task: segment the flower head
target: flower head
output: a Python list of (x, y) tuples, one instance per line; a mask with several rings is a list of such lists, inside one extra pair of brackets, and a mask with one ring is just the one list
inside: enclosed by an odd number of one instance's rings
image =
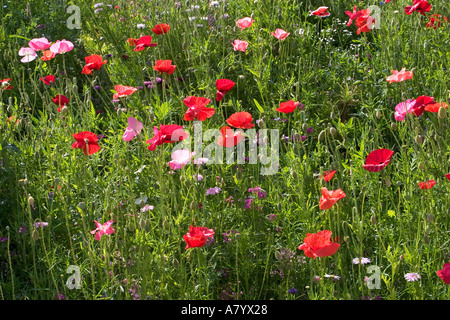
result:
[(324, 6), (322, 6), (320, 7), (314, 11), (310, 12), (310, 15), (314, 15), (320, 17), (325, 17), (330, 16), (330, 12), (326, 11), (328, 10), (328, 7)]
[(390, 160), (394, 152), (388, 149), (379, 149), (372, 151), (367, 157), (364, 166), (362, 167), (371, 172), (378, 172), (384, 169), (390, 162)]
[(98, 136), (95, 134), (91, 132), (87, 131), (77, 133), (73, 134), (74, 139), (75, 137), (76, 142), (73, 143), (72, 146), (73, 149), (77, 148), (81, 148), (83, 151), (85, 155), (91, 155), (99, 151), (100, 150), (100, 146), (98, 144)]
[(19, 56), (23, 56), (23, 58), (21, 60), (22, 63), (27, 63), (32, 61), (36, 59), (37, 58), (37, 54), (36, 53), (32, 48), (27, 47), (23, 47), (18, 51)]
[(153, 68), (161, 74), (162, 72), (166, 72), (169, 75), (173, 73), (175, 71), (176, 67), (176, 66), (171, 64), (172, 62), (172, 60), (157, 60), (155, 65)]
[(183, 100), (183, 102), (188, 108), (184, 116), (183, 120), (191, 121), (194, 120), (203, 121), (213, 116), (215, 112), (215, 108), (210, 108), (204, 107), (211, 102), (211, 99), (206, 98), (202, 97), (190, 96)]
[(404, 274), (406, 275), (404, 276), (407, 281), (410, 282), (419, 281), (417, 280), (421, 279), (420, 275), (417, 273), (406, 273), (408, 274)]
[(50, 51), (54, 53), (55, 54), (63, 54), (72, 50), (73, 50), (74, 46), (73, 43), (64, 39), (62, 40), (57, 40), (54, 44), (50, 46)]
[(324, 257), (333, 255), (337, 251), (340, 246), (341, 245), (330, 240), (332, 232), (328, 230), (324, 230), (316, 233), (312, 234), (307, 233), (306, 237), (303, 244), (298, 247), (299, 250), (303, 250), (306, 256), (314, 258), (319, 257)]
[(152, 28), (152, 30), (155, 34), (159, 35), (168, 33), (170, 29), (170, 26), (168, 24), (162, 23), (154, 26), (154, 28)]
[(51, 45), (51, 42), (50, 42), (44, 37), (40, 38), (35, 38), (29, 41), (28, 46), (35, 51), (39, 51), (48, 49)]
[(232, 43), (234, 50), (235, 51), (239, 51), (246, 52), (246, 50), (249, 44), (247, 41), (239, 40), (240, 39), (235, 39)]
[(99, 55), (92, 55), (85, 57), (85, 59), (86, 65), (83, 67), (82, 74), (91, 74), (93, 70), (98, 70), (100, 69), (102, 65), (107, 63), (107, 60), (103, 60), (101, 56)]
[(114, 221), (112, 220), (108, 221), (105, 223), (103, 225), (95, 220), (94, 221), (97, 227), (96, 229), (91, 231), (90, 233), (93, 234), (95, 234), (95, 240), (100, 241), (101, 237), (104, 235), (109, 235), (116, 232), (115, 231), (114, 228), (111, 226)]
[(128, 121), (128, 126), (122, 137), (123, 140), (126, 141), (130, 141), (136, 136), (140, 133), (143, 128), (143, 124), (133, 117), (129, 117), (127, 121)]
[(327, 210), (331, 208), (338, 200), (343, 199), (346, 195), (341, 189), (333, 190), (335, 191), (330, 191), (325, 188), (321, 188), (322, 196), (319, 202), (319, 208), (322, 210)]
[(208, 238), (213, 237), (215, 233), (213, 229), (211, 229), (204, 227), (194, 227), (191, 225), (189, 229), (189, 232), (182, 236), (187, 244), (185, 248), (186, 249), (197, 247), (203, 247), (206, 243), (208, 239)]
[(254, 21), (253, 19), (249, 17), (245, 17), (245, 18), (240, 19), (236, 21), (236, 25), (241, 29), (241, 31), (247, 28), (251, 27), (251, 26)]
[(410, 79), (412, 79), (413, 75), (413, 72), (411, 71), (406, 71), (406, 68), (404, 68), (400, 70), (402, 71), (392, 70), (391, 69), (392, 75), (386, 78), (387, 82), (391, 83), (394, 82), (401, 82)]
[(279, 40), (285, 40), (287, 36), (289, 36), (290, 33), (285, 31), (285, 30), (277, 28), (275, 31), (276, 32), (271, 32), (272, 35)]
[(447, 284), (450, 284), (450, 263), (446, 263), (443, 265), (443, 269), (441, 269), (437, 271), (437, 275)]

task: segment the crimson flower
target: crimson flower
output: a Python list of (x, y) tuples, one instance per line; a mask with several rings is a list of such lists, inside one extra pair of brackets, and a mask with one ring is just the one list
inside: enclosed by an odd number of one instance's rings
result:
[(338, 200), (343, 199), (346, 195), (341, 189), (333, 190), (335, 191), (330, 191), (323, 187), (321, 190), (322, 196), (319, 202), (319, 208), (322, 210), (327, 210), (331, 208)]
[(226, 93), (231, 90), (234, 86), (235, 84), (236, 83), (231, 80), (227, 79), (218, 79), (215, 84), (217, 89), (216, 95), (216, 99), (217, 101), (221, 101)]
[(164, 143), (172, 143), (180, 141), (188, 137), (188, 134), (182, 130), (182, 126), (174, 124), (170, 125), (160, 125), (160, 130), (154, 125), (154, 137), (145, 142), (151, 145), (147, 147), (151, 151), (155, 150), (156, 146), (161, 145)]
[(405, 12), (407, 15), (411, 15), (413, 12), (418, 11), (421, 15), (425, 16), (425, 12), (429, 12), (431, 9), (431, 4), (429, 4), (427, 0), (414, 0), (412, 6), (406, 6), (405, 8)]
[[(426, 27), (431, 28), (437, 29), (437, 28), (441, 27), (441, 24), (442, 20), (440, 20), (441, 16), (440, 14), (433, 14), (429, 17), (429, 21), (426, 25)], [(448, 22), (446, 16), (443, 17), (444, 21), (444, 22)], [(435, 24), (436, 22), (436, 26)]]
[[(156, 43), (152, 43), (152, 37), (148, 35), (149, 36), (144, 36), (138, 39), (131, 39), (133, 40), (132, 42), (135, 46), (135, 48), (133, 50), (137, 52), (140, 51), (141, 51), (148, 47), (154, 47), (158, 45)], [(130, 39), (129, 42), (130, 44)]]
[(0, 84), (0, 89), (3, 90), (9, 90), (13, 89), (13, 85), (12, 87), (9, 83), (12, 79), (11, 78), (7, 78), (7, 79), (0, 80), (1, 86)]
[(418, 98), (414, 100), (412, 105), (409, 111), (410, 112), (417, 116), (418, 116), (422, 115), (425, 110), (425, 107), (430, 104), (433, 104), (434, 100), (434, 97), (424, 96), (419, 96)]
[(450, 263), (446, 263), (443, 265), (443, 269), (437, 271), (437, 275), (446, 283), (444, 284), (450, 284)]
[(54, 84), (55, 80), (55, 77), (52, 75), (48, 75), (44, 77), (40, 77), (40, 80), (46, 84), (46, 85), (50, 85), (53, 81)]
[(375, 24), (375, 19), (369, 15), (371, 11), (370, 9), (359, 10), (360, 15), (356, 20), (355, 22), (357, 27), (358, 27), (357, 32), (358, 36), (361, 32), (370, 32), (373, 28), (374, 22)]
[(394, 152), (388, 149), (385, 149), (381, 148), (383, 149), (378, 149), (371, 152), (366, 158), (365, 164), (362, 167), (371, 172), (378, 172), (380, 171), (389, 164), (391, 158)]
[(256, 125), (251, 123), (253, 119), (250, 113), (243, 111), (245, 112), (238, 112), (231, 115), (226, 121), (229, 125), (236, 128), (247, 129), (254, 127)]
[(176, 66), (171, 64), (172, 62), (172, 60), (158, 60), (153, 68), (161, 74), (162, 72), (166, 72), (169, 75), (173, 73), (175, 71), (176, 67)]
[(344, 12), (349, 16), (349, 20), (347, 24), (347, 26), (351, 26), (352, 22), (358, 18), (363, 14), (363, 11), (360, 10), (356, 11), (357, 7), (358, 6), (354, 6), (353, 11), (353, 12), (348, 11)]
[(303, 244), (298, 247), (299, 250), (303, 250), (306, 256), (312, 258), (321, 257), (325, 257), (333, 255), (337, 251), (341, 244), (334, 242), (332, 242), (331, 239), (332, 232), (328, 230), (323, 230), (316, 233), (312, 234), (307, 233), (306, 237)]
[(202, 247), (206, 244), (207, 240), (209, 237), (213, 237), (215, 233), (213, 229), (211, 229), (204, 227), (194, 227), (191, 225), (189, 229), (189, 232), (182, 236), (187, 244), (185, 248), (186, 249), (197, 247)]
[(330, 171), (325, 171), (323, 176), (324, 180), (328, 182), (329, 181), (332, 179), (336, 172), (336, 170), (328, 170)]
[(69, 103), (70, 99), (63, 95), (58, 95), (53, 98), (52, 99), (52, 100), (55, 104), (59, 106), (57, 109), (58, 112), (60, 112), (62, 107), (66, 106)]
[(188, 108), (183, 119), (183, 120), (192, 121), (196, 119), (200, 121), (203, 121), (213, 116), (215, 112), (214, 108), (209, 108), (205, 107), (212, 100), (207, 98), (202, 97), (190, 96), (183, 100), (183, 102)]
[(439, 103), (429, 104), (425, 106), (424, 110), (430, 112), (437, 113), (439, 111), (440, 107), (442, 107), (446, 109), (448, 108), (448, 104), (443, 102)]
[(84, 154), (87, 155), (91, 155), (99, 151), (100, 150), (100, 146), (98, 144), (98, 139), (97, 135), (91, 132), (87, 131), (77, 133), (73, 134), (73, 136), (76, 140), (77, 141), (72, 144), (72, 149), (79, 148), (83, 149)]
[(292, 100), (288, 100), (290, 101), (280, 103), (280, 107), (275, 110), (284, 113), (290, 113), (294, 111), (297, 107), (299, 104), (299, 102), (295, 102)]
[(113, 95), (113, 99), (115, 99), (131, 95), (132, 94), (138, 90), (139, 89), (130, 86), (116, 85), (115, 88), (115, 90), (117, 93)]
[(450, 173), (449, 173), (445, 175), (448, 180), (450, 181)]
[(319, 17), (325, 17), (330, 16), (330, 12), (326, 11), (328, 10), (328, 7), (322, 6), (320, 7), (314, 11), (310, 12), (311, 15), (315, 15)]
[(85, 59), (86, 65), (83, 67), (82, 74), (91, 74), (93, 70), (98, 70), (100, 69), (102, 65), (107, 63), (107, 60), (102, 60), (102, 57), (99, 55), (92, 55), (85, 57)]
[(170, 26), (168, 24), (162, 23), (154, 26), (154, 28), (152, 28), (152, 30), (155, 34), (159, 35), (168, 33), (170, 29)]
[(235, 146), (244, 139), (244, 137), (241, 131), (233, 132), (233, 131), (229, 126), (225, 126), (220, 129), (222, 135), (218, 138), (217, 143), (222, 147), (233, 147)]
[(404, 68), (400, 71), (395, 70), (391, 70), (392, 74), (393, 75), (389, 76), (386, 78), (387, 82), (391, 83), (394, 82), (401, 82), (410, 79), (412, 79), (413, 75), (413, 72), (411, 71), (406, 71), (406, 68)]
[(436, 183), (436, 181), (434, 180), (428, 180), (430, 181), (420, 182), (419, 181), (418, 185), (420, 188), (421, 189), (431, 189)]

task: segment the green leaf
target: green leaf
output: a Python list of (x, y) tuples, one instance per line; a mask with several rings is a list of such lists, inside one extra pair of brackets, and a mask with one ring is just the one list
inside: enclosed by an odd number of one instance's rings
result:
[(260, 112), (260, 113), (264, 113), (264, 110), (261, 106), (256, 99), (253, 99), (254, 102), (256, 106)]

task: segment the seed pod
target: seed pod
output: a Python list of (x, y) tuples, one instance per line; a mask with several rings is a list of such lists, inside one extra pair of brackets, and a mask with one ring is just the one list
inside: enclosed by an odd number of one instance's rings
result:
[(326, 134), (325, 130), (323, 130), (319, 133), (318, 140), (320, 141), (324, 140)]
[(432, 222), (434, 219), (434, 215), (432, 214), (428, 214), (427, 216), (427, 220), (430, 222)]
[(85, 202), (80, 202), (78, 205), (78, 206), (81, 210), (85, 210), (86, 209), (86, 205)]
[(420, 135), (416, 135), (415, 140), (416, 143), (420, 145), (421, 145), (423, 141), (423, 137)]
[(117, 110), (117, 114), (119, 117), (122, 113), (122, 112), (121, 108), (118, 108)]
[(385, 183), (387, 187), (390, 187), (391, 186), (391, 182), (389, 178), (387, 176), (385, 179)]
[(34, 198), (30, 196), (28, 198), (28, 203), (30, 206), (34, 206)]
[(431, 64), (431, 66), (433, 69), (436, 68), (436, 63), (434, 59)]
[(282, 257), (281, 259), (281, 253), (278, 251), (276, 251), (275, 254), (275, 258), (279, 261), (281, 261)]
[(39, 151), (36, 151), (34, 154), (35, 159), (36, 159), (38, 162), (40, 158), (40, 154)]
[(420, 170), (424, 170), (424, 164), (421, 162), (419, 162), (418, 167)]
[(380, 110), (378, 108), (376, 111), (376, 116), (379, 120), (381, 118), (382, 114)]
[(190, 209), (193, 210), (197, 209), (198, 207), (198, 203), (196, 201), (192, 201), (190, 205)]
[(373, 225), (377, 224), (376, 223), (376, 219), (375, 215), (372, 215), (370, 219), (370, 223)]
[(330, 116), (331, 119), (334, 119), (335, 117), (335, 112), (333, 111), (331, 111)]
[(60, 181), (58, 177), (57, 177), (55, 178), (54, 179), (54, 183), (56, 187), (58, 186)]
[(140, 219), (139, 224), (141, 228), (141, 229), (145, 229), (145, 228), (147, 225), (147, 221), (144, 219)]
[(392, 122), (391, 125), (391, 129), (392, 131), (396, 131), (398, 129), (398, 125), (396, 123)]
[(139, 205), (141, 208), (145, 206), (145, 202), (142, 198), (139, 202)]
[(446, 116), (446, 110), (445, 108), (441, 106), (438, 111), (438, 117), (442, 119), (444, 119)]
[(430, 242), (430, 238), (426, 235), (424, 235), (423, 240), (426, 244), (429, 244)]

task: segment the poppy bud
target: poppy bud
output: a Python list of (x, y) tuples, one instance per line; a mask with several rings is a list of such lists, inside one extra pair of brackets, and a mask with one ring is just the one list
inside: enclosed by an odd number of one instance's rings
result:
[(244, 79), (246, 77), (243, 75), (239, 75), (239, 79)]
[(60, 182), (59, 178), (55, 177), (57, 178), (54, 178), (54, 182), (55, 186), (58, 186), (59, 184), (59, 180)]
[(430, 238), (426, 235), (424, 235), (423, 239), (426, 244), (429, 244), (430, 242)]
[(432, 214), (428, 214), (427, 216), (427, 220), (430, 222), (432, 222), (434, 218), (434, 215)]
[(36, 241), (40, 239), (40, 235), (38, 230), (34, 229), (36, 230), (33, 230), (32, 234), (32, 238)]
[(292, 174), (293, 179), (297, 180), (298, 175), (297, 175), (296, 171), (291, 168), (290, 170), (291, 176)]
[(172, 264), (175, 269), (177, 269), (179, 267), (179, 263), (177, 259), (175, 258), (174, 257)]
[(373, 129), (372, 126), (369, 126), (369, 131), (368, 129), (369, 133), (372, 133)]
[(403, 261), (404, 259), (403, 253), (401, 256), (400, 254), (400, 261)]
[(30, 196), (28, 198), (28, 203), (30, 206), (34, 206), (34, 198)]
[(67, 106), (63, 106), (61, 109), (61, 113), (66, 114), (67, 114), (68, 110)]
[(145, 229), (145, 228), (147, 224), (146, 220), (144, 219), (140, 219), (139, 224), (141, 228), (141, 229)]
[(322, 130), (319, 134), (318, 139), (320, 141), (324, 140), (326, 132), (324, 131), (326, 130)]
[(303, 131), (305, 131), (306, 132), (308, 128), (308, 126), (305, 122), (302, 127)]
[(40, 155), (39, 151), (36, 151), (34, 154), (35, 159), (38, 161), (39, 161)]
[(78, 205), (78, 207), (82, 210), (83, 210), (87, 207), (86, 206), (85, 202), (80, 202)]
[(139, 205), (141, 208), (145, 206), (145, 202), (142, 198), (139, 202)]
[(9, 105), (7, 108), (7, 112), (10, 113), (12, 113), (13, 110), (12, 105)]
[(398, 128), (397, 124), (393, 122), (392, 124), (391, 122), (391, 129), (392, 131), (396, 131)]
[(420, 170), (424, 170), (424, 164), (421, 162), (419, 162), (418, 167)]
[(387, 176), (385, 179), (385, 183), (387, 187), (390, 187), (391, 186), (391, 182), (389, 178)]
[(331, 111), (330, 116), (331, 119), (334, 119), (335, 117), (335, 112), (333, 111)]
[(446, 116), (446, 110), (445, 108), (441, 106), (438, 111), (438, 117), (442, 119), (444, 119)]
[(121, 108), (118, 108), (117, 110), (117, 114), (119, 117), (122, 113), (122, 112)]
[(420, 145), (420, 143), (421, 145), (423, 141), (423, 137), (420, 135), (416, 135), (415, 140), (416, 143)]
[(170, 225), (170, 223), (168, 219), (164, 218), (163, 222), (162, 223), (162, 227), (167, 230), (169, 229)]
[(275, 254), (276, 259), (281, 262), (282, 257), (281, 259), (281, 253), (278, 251), (276, 251)]
[(376, 219), (375, 215), (372, 215), (370, 219), (370, 223), (373, 225), (377, 224), (376, 223)]
[(332, 127), (330, 129), (330, 133), (333, 137), (334, 136), (338, 133), (337, 132), (336, 128)]
[(128, 224), (127, 225), (128, 230), (132, 232), (135, 231), (133, 224), (130, 223)]
[(376, 111), (376, 116), (379, 120), (381, 118), (382, 114), (380, 110), (378, 108)]
[(196, 210), (194, 209), (198, 208), (198, 205), (196, 201), (192, 201), (190, 205), (190, 209), (192, 210)]
[(434, 137), (435, 141), (438, 142), (440, 138), (440, 136), (436, 133)]
[(436, 66), (436, 62), (433, 60), (431, 64), (431, 67), (434, 69)]

